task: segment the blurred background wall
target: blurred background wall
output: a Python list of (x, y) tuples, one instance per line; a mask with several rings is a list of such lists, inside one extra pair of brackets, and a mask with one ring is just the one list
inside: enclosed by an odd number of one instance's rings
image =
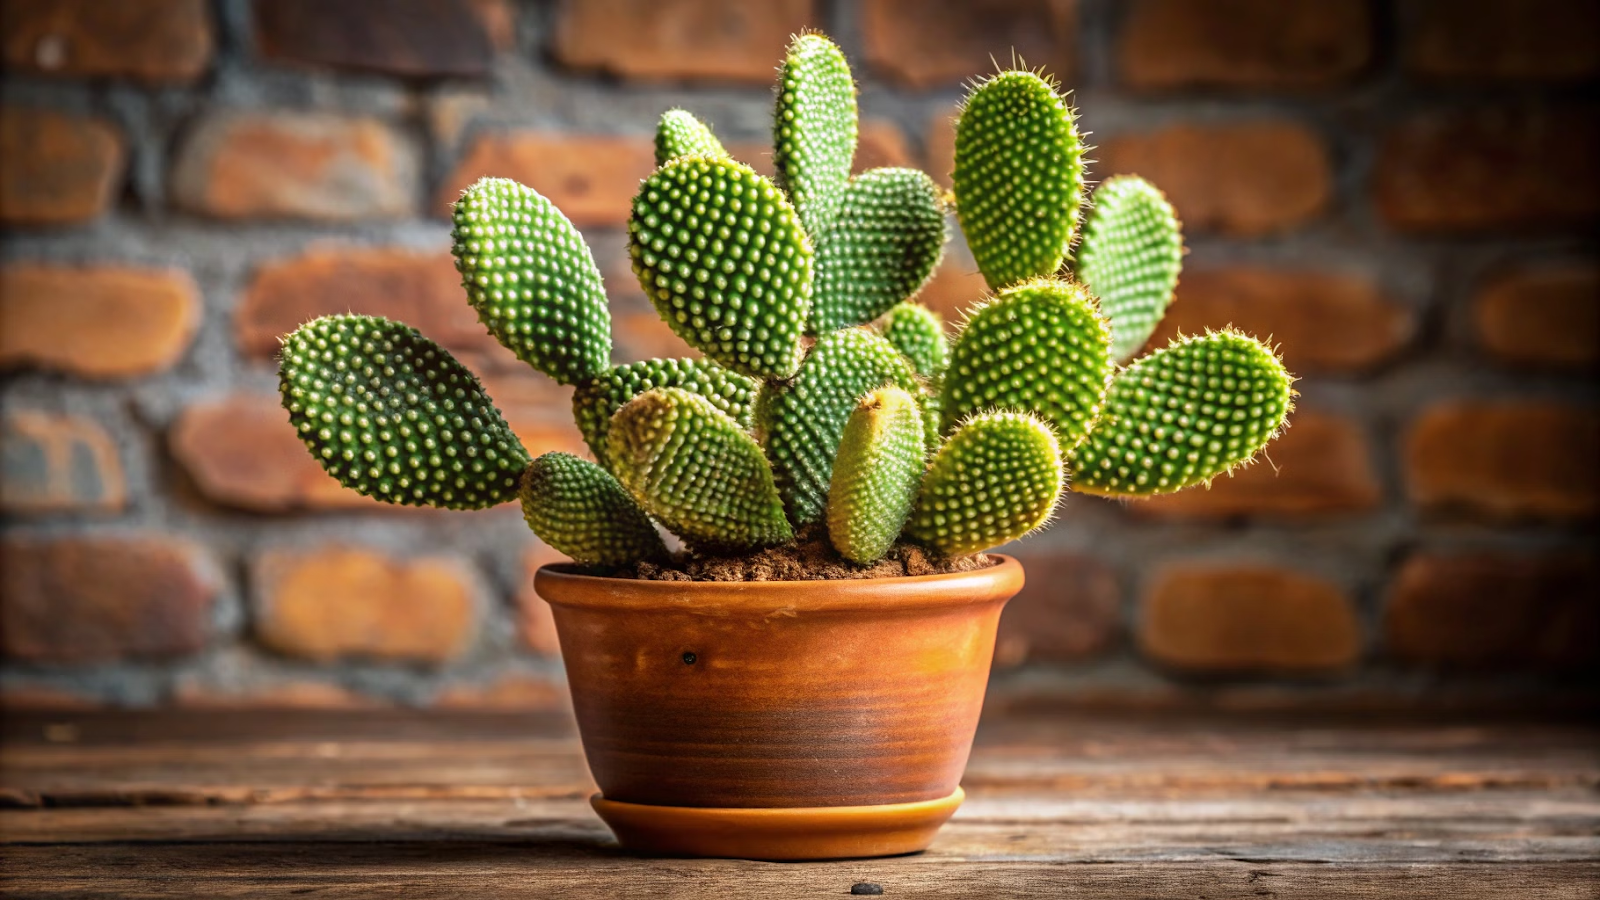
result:
[[(336, 488), (299, 445), (275, 399), (276, 338), (316, 314), (354, 310), (405, 319), (470, 362), (531, 450), (580, 449), (563, 390), (521, 367), (487, 337), (464, 302), (447, 251), (446, 204), (479, 175), (513, 176), (551, 197), (590, 237), (612, 293), (618, 361), (686, 353), (640, 295), (626, 263), (624, 221), (661, 110), (682, 105), (711, 123), (741, 160), (767, 167), (771, 76), (791, 32), (819, 26), (841, 42), (861, 82), (861, 167), (911, 164), (946, 178), (961, 82), (1017, 55), (1073, 87), (1100, 176), (1135, 171), (1164, 186), (1185, 222), (1191, 253), (1169, 326), (1157, 337), (1231, 323), (1275, 340), (1300, 381), (1300, 409), (1265, 463), (1205, 489), (1137, 506), (1069, 496), (1052, 530), (1020, 546), (1031, 584), (1005, 615), (995, 697), (1156, 704), (1591, 703), (1600, 660), (1600, 586), (1593, 546), (1600, 436), (1594, 377), (1599, 351), (1600, 5), (1588, 0), (985, 0), (598, 0), (568, 3), (456, 0), (4, 0), (0, 202), (0, 366), (4, 366), (0, 683), (4, 704), (545, 706), (563, 702), (549, 612), (529, 589), (529, 572), (550, 558), (510, 508), (474, 514), (392, 510)], [(982, 284), (959, 241), (925, 300), (950, 315), (981, 295)]]

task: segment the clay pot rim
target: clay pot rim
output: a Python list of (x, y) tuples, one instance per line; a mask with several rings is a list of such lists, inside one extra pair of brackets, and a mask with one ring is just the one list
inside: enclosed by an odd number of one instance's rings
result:
[(535, 590), (552, 605), (596, 609), (687, 609), (719, 614), (747, 611), (794, 612), (917, 609), (987, 603), (1009, 598), (1021, 589), (1024, 577), (1023, 565), (1007, 554), (987, 554), (995, 563), (984, 568), (961, 572), (886, 578), (749, 582), (655, 581), (579, 574), (570, 570), (572, 563), (545, 564), (535, 573)]

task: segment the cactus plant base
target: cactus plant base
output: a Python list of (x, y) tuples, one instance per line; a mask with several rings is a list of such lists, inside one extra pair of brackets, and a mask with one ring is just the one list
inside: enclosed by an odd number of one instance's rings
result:
[(682, 553), (664, 561), (641, 561), (625, 567), (592, 567), (591, 574), (651, 581), (700, 582), (755, 582), (859, 580), (937, 575), (971, 571), (993, 565), (996, 558), (982, 553), (957, 557), (941, 557), (917, 545), (900, 541), (875, 562), (864, 566), (847, 560), (834, 549), (820, 526), (804, 530), (796, 541), (749, 553), (721, 556)]

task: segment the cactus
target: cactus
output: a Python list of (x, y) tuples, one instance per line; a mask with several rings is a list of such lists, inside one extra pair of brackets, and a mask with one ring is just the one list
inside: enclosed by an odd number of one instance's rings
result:
[[(1231, 329), (1188, 338), (1127, 365), (1171, 302), (1183, 251), (1179, 223), (1158, 189), (1136, 177), (1113, 177), (1100, 186), (1073, 259), (1086, 175), (1074, 113), (1049, 79), (1030, 71), (1003, 71), (974, 85), (957, 123), (953, 198), (911, 169), (880, 169), (849, 176), (858, 131), (854, 85), (843, 55), (825, 36), (809, 32), (794, 39), (781, 66), (774, 112), (773, 180), (732, 159), (708, 126), (683, 109), (665, 112), (655, 133), (656, 170), (638, 187), (629, 224), (629, 254), (643, 289), (668, 326), (706, 357), (612, 363), (609, 313), (600, 273), (574, 226), (540, 194), (506, 179), (486, 178), (465, 191), (454, 207), (454, 252), (467, 300), (489, 332), (524, 362), (572, 389), (573, 414), (594, 461), (555, 451), (531, 460), (470, 371), (409, 326), (353, 314), (313, 320), (284, 339), (280, 371), (283, 402), (311, 454), (345, 486), (390, 503), (476, 509), (520, 499), (527, 525), (549, 544), (583, 564), (614, 569), (670, 556), (658, 526), (677, 534), (691, 554), (739, 554), (823, 536), (846, 562), (869, 565), (905, 541), (946, 557), (977, 553), (1044, 527), (1069, 481), (1077, 493), (1140, 497), (1187, 488), (1249, 463), (1287, 423), (1294, 382), (1271, 349)], [(990, 294), (973, 298), (955, 342), (947, 340), (939, 317), (912, 300), (941, 261), (952, 202)]]

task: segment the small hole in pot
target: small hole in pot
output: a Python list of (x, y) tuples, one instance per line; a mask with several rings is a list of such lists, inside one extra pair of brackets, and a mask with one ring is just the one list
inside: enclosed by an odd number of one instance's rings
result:
[(682, 654), (682, 661), (687, 665), (693, 665), (697, 660), (697, 655), (693, 652), (686, 652)]

